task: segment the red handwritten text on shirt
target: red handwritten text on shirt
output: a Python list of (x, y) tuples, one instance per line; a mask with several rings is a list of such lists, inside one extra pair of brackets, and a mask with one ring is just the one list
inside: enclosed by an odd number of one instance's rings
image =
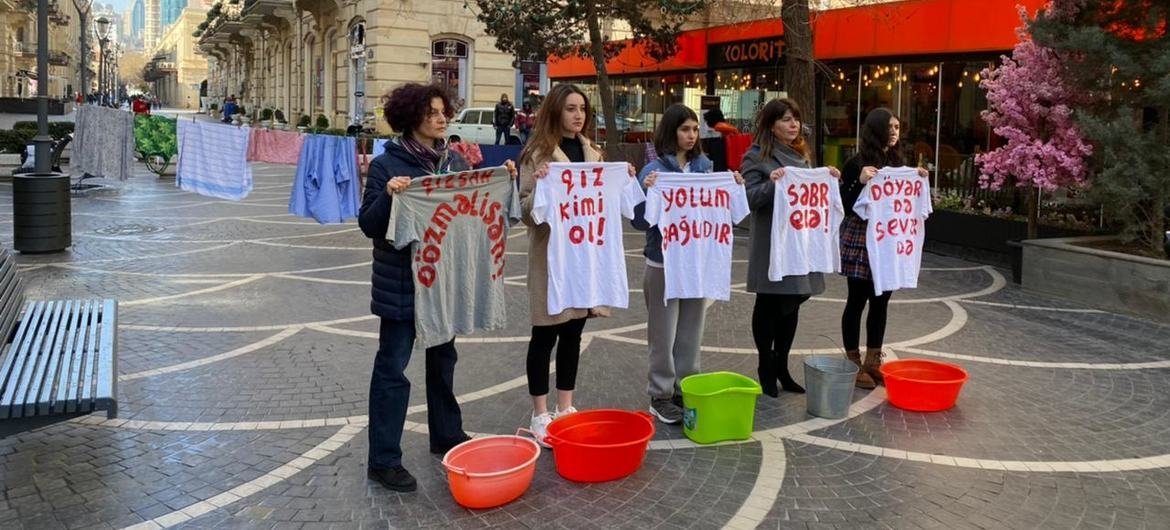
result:
[(420, 183), (423, 187), (427, 196), (429, 196), (436, 190), (442, 189), (447, 190), (454, 190), (487, 183), (492, 175), (492, 170), (483, 170), (479, 171), (467, 171), (445, 175), (429, 176), (420, 179)]
[(870, 188), (870, 196), (873, 202), (890, 202), (894, 214), (889, 218), (875, 221), (876, 241), (882, 241), (887, 237), (898, 238), (895, 245), (897, 255), (912, 256), (916, 250), (914, 239), (919, 233), (922, 221), (914, 215), (914, 200), (923, 194), (923, 180), (916, 180), (891, 178), (879, 183), (875, 182)]
[(558, 204), (560, 219), (567, 228), (570, 242), (576, 246), (587, 242), (599, 246), (603, 246), (606, 220), (605, 215), (605, 204), (602, 189), (604, 185), (602, 167), (595, 167), (588, 170), (580, 170), (575, 174), (571, 169), (565, 169), (561, 174), (561, 181), (565, 186), (566, 195), (570, 197), (569, 200)]
[(504, 206), (501, 202), (491, 199), (490, 192), (481, 192), (477, 190), (469, 196), (461, 193), (456, 193), (451, 201), (440, 204), (432, 215), (430, 225), (424, 230), (422, 243), (415, 255), (415, 261), (422, 263), (417, 272), (416, 278), (420, 284), (427, 288), (431, 287), (437, 279), (437, 271), (436, 267), (442, 256), (442, 245), (451, 224), (457, 217), (464, 216), (480, 219), (486, 227), (488, 237), (492, 244), (490, 251), (496, 269), (491, 276), (493, 281), (502, 277), (504, 270), (504, 262), (506, 222), (501, 212)]
[(802, 183), (798, 184), (790, 184), (785, 192), (789, 198), (788, 206), (793, 207), (788, 221), (795, 230), (811, 230), (821, 228), (826, 232), (830, 231), (829, 220), (830, 191), (828, 183)]

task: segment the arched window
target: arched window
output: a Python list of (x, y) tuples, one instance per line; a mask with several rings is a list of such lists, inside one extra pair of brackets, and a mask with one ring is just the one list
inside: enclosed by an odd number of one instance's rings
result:
[(458, 109), (465, 106), (468, 96), (468, 88), (471, 82), (468, 76), (469, 68), (469, 46), (467, 42), (452, 38), (442, 38), (433, 41), (432, 48), (432, 81), (445, 89), (454, 106)]

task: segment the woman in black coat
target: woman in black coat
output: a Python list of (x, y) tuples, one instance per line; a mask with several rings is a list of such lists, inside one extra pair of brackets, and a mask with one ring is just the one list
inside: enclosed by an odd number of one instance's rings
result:
[[(401, 440), (411, 385), (404, 373), (413, 347), (415, 335), (414, 288), (410, 246), (396, 250), (386, 239), (393, 194), (407, 189), (413, 177), (467, 170), (469, 165), (446, 145), (446, 128), (453, 111), (445, 91), (434, 85), (406, 84), (394, 90), (384, 101), (384, 113), (392, 129), (402, 137), (387, 143), (385, 152), (374, 159), (370, 166), (359, 216), (360, 229), (373, 242), (372, 312), (381, 318), (378, 349), (374, 363), (370, 391), (368, 477), (395, 491), (415, 491), (417, 480), (402, 466)], [(453, 339), (447, 343), (426, 349), (425, 377), (430, 452), (440, 454), (470, 438), (462, 429), (461, 412), (453, 390), (453, 375), (457, 354)]]

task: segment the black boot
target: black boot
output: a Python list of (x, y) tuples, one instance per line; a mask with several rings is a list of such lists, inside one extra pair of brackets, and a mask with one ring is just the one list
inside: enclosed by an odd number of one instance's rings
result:
[(780, 396), (776, 384), (777, 379), (775, 358), (770, 352), (759, 354), (758, 377), (763, 393), (774, 398)]
[(777, 354), (775, 358), (776, 360), (776, 375), (781, 387), (784, 391), (800, 394), (806, 393), (805, 389), (792, 378), (788, 366), (788, 354), (781, 355)]
[(368, 478), (379, 483), (391, 491), (402, 492), (414, 492), (417, 488), (417, 481), (403, 466), (399, 466), (389, 469), (368, 469)]

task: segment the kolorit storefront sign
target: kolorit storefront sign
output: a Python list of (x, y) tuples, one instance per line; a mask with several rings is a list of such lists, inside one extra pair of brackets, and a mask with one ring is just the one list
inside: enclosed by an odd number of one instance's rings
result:
[(720, 67), (743, 65), (776, 64), (783, 54), (784, 42), (782, 38), (767, 38), (712, 46), (709, 56), (712, 66)]

